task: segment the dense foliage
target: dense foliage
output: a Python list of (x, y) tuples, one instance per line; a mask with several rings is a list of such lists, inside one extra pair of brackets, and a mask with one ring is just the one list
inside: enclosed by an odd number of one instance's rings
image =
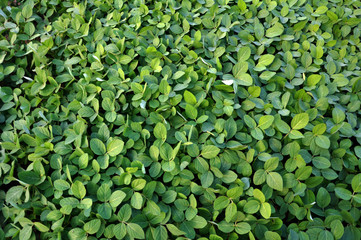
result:
[(361, 2), (356, 0), (237, 0), (171, 0), (149, 1), (96, 0), (80, 1), (59, 0), (15, 2), (0, 9), (0, 222), (0, 239), (155, 239), (188, 239), (329, 240), (334, 239), (361, 240), (361, 128), (360, 108), (361, 102)]

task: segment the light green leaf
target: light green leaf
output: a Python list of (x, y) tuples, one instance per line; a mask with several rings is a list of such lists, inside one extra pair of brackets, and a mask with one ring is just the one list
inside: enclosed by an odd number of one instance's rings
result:
[(26, 225), (20, 230), (19, 239), (23, 240), (27, 240), (30, 239), (32, 232), (32, 226), (30, 225)]
[(196, 105), (197, 104), (197, 100), (195, 96), (190, 92), (187, 90), (186, 90), (183, 95), (184, 95), (185, 102), (192, 105)]
[(278, 166), (279, 162), (279, 158), (277, 157), (273, 157), (269, 159), (268, 159), (265, 164), (264, 167), (265, 170), (269, 172), (275, 170)]
[(291, 125), (292, 129), (297, 130), (304, 128), (308, 124), (309, 120), (309, 117), (307, 113), (299, 113), (301, 114), (297, 114), (292, 118)]
[(251, 86), (253, 83), (253, 79), (249, 74), (245, 73), (242, 73), (238, 74), (238, 75), (236, 79), (236, 83), (239, 85), (244, 86)]
[(315, 141), (315, 142), (318, 146), (322, 148), (327, 149), (330, 147), (330, 141), (328, 137), (323, 135), (318, 135), (320, 136), (316, 136)]
[(351, 183), (353, 191), (359, 193), (357, 192), (361, 192), (361, 173), (356, 175), (355, 175), (352, 180)]
[(29, 4), (25, 4), (22, 10), (22, 14), (24, 17), (25, 18), (30, 18), (33, 14), (33, 10), (31, 5)]
[(75, 228), (71, 229), (68, 233), (68, 236), (70, 240), (86, 240), (87, 238), (86, 233), (83, 229), (79, 228)]
[(56, 180), (54, 181), (54, 185), (55, 189), (62, 191), (64, 191), (70, 188), (70, 184), (66, 181), (61, 179)]
[(281, 240), (281, 238), (278, 233), (269, 231), (266, 231), (264, 235), (265, 236), (265, 240)]
[(207, 222), (203, 217), (199, 216), (195, 216), (190, 222), (192, 227), (196, 229), (200, 229), (204, 228), (207, 224)]
[(47, 232), (49, 231), (49, 227), (48, 227), (43, 224), (39, 222), (34, 222), (34, 225), (38, 231), (43, 232)]
[(275, 57), (276, 56), (274, 56), (270, 54), (264, 54), (266, 55), (262, 55), (258, 61), (258, 64), (263, 66), (267, 66), (271, 64), (273, 61)]
[(230, 223), (233, 218), (237, 213), (237, 206), (233, 203), (232, 203), (228, 205), (225, 212), (225, 220)]
[(129, 64), (132, 60), (132, 58), (130, 56), (124, 55), (119, 58), (119, 62), (124, 65), (125, 65)]
[(71, 189), (75, 197), (80, 198), (78, 199), (82, 199), (84, 198), (86, 194), (86, 190), (82, 182), (81, 182), (77, 180), (78, 181), (76, 181), (72, 184)]
[(143, 204), (143, 198), (141, 194), (137, 192), (135, 192), (132, 197), (131, 199), (131, 203), (132, 207), (134, 207), (136, 209), (141, 209), (141, 208)]
[(99, 219), (95, 219), (90, 221), (86, 223), (85, 223), (84, 227), (83, 227), (85, 231), (89, 234), (93, 234), (97, 233), (100, 228), (101, 224), (101, 220)]
[(219, 154), (220, 150), (219, 148), (213, 145), (204, 145), (201, 154), (204, 158), (210, 159), (215, 157)]
[(265, 129), (269, 128), (272, 124), (274, 120), (274, 117), (271, 115), (264, 115), (266, 116), (262, 116), (259, 120), (258, 127), (264, 130)]
[(124, 142), (123, 141), (118, 139), (115, 139), (111, 141), (107, 146), (107, 152), (109, 155), (110, 156), (117, 156), (122, 151), (124, 146)]
[(138, 224), (134, 223), (128, 223), (126, 226), (127, 232), (131, 238), (140, 239), (145, 239), (145, 235), (143, 230)]
[(257, 212), (258, 212), (259, 208), (260, 208), (260, 204), (259, 201), (255, 200), (251, 200), (249, 201), (245, 204), (243, 209), (245, 213), (253, 214)]
[(198, 115), (198, 112), (196, 108), (192, 105), (187, 103), (186, 107), (185, 108), (185, 112), (187, 116), (188, 117), (192, 119), (196, 119)]
[(228, 198), (224, 196), (221, 196), (217, 198), (214, 202), (213, 206), (215, 210), (221, 210), (227, 207), (230, 202), (229, 198)]
[(109, 201), (110, 205), (114, 208), (118, 206), (120, 204), (121, 204), (124, 199), (125, 199), (126, 195), (123, 191), (119, 190), (117, 190), (111, 194)]
[(271, 172), (267, 174), (267, 178), (266, 179), (267, 185), (276, 190), (281, 191), (283, 190), (283, 181), (282, 177), (279, 173), (275, 172)]
[(235, 229), (235, 230), (238, 234), (243, 235), (249, 233), (251, 230), (251, 225), (250, 227), (249, 223), (245, 222), (240, 222), (236, 224)]
[(266, 219), (270, 218), (271, 214), (271, 205), (269, 203), (265, 202), (261, 204), (260, 211), (261, 215)]
[(185, 234), (186, 233), (182, 231), (174, 225), (172, 224), (166, 224), (166, 226), (171, 234), (176, 236), (180, 236)]
[(265, 196), (262, 191), (258, 189), (254, 189), (253, 192), (253, 196), (257, 199), (262, 203), (264, 203), (266, 199), (265, 200)]
[(266, 30), (266, 37), (271, 38), (273, 38), (279, 36), (283, 33), (284, 29), (284, 28), (282, 24), (277, 22), (278, 23), (274, 23), (276, 24), (270, 28)]
[(163, 140), (164, 141), (165, 141), (167, 137), (167, 133), (166, 126), (162, 123), (157, 123), (154, 129), (154, 135), (155, 137)]

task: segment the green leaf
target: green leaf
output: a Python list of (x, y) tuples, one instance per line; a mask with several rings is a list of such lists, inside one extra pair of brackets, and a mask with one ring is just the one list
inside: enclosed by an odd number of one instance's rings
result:
[(43, 232), (47, 232), (49, 231), (49, 227), (48, 227), (43, 224), (39, 222), (34, 222), (34, 225), (38, 231)]
[(307, 125), (309, 121), (309, 117), (307, 113), (299, 113), (301, 114), (297, 114), (292, 118), (291, 125), (292, 129), (296, 130), (303, 129)]
[(344, 226), (343, 226), (341, 221), (337, 219), (335, 220), (333, 220), (330, 225), (332, 234), (333, 234), (336, 239), (340, 239), (344, 234)]
[(317, 193), (316, 200), (318, 206), (322, 208), (323, 208), (327, 207), (330, 203), (331, 201), (331, 197), (327, 190), (325, 188), (321, 187), (318, 191)]
[(264, 130), (265, 129), (269, 128), (272, 124), (274, 120), (274, 117), (270, 115), (264, 115), (266, 116), (262, 116), (259, 120), (258, 127)]
[(238, 85), (245, 86), (251, 86), (253, 83), (253, 79), (249, 74), (245, 73), (241, 73), (239, 74), (238, 74), (236, 78), (236, 82)]
[(246, 115), (245, 114), (243, 121), (244, 119), (245, 124), (252, 129), (256, 128), (257, 124), (256, 123), (250, 116)]
[(192, 227), (196, 229), (200, 229), (204, 228), (207, 224), (207, 222), (203, 217), (199, 216), (195, 216), (190, 222)]
[(106, 152), (106, 148), (103, 142), (100, 140), (96, 138), (94, 138), (90, 140), (90, 147), (93, 152), (97, 155), (104, 155)]
[(347, 201), (351, 199), (352, 198), (352, 194), (351, 191), (348, 190), (344, 188), (338, 187), (336, 187), (335, 190), (336, 196), (344, 200), (348, 200)]
[(353, 191), (357, 193), (360, 192), (361, 192), (361, 174), (358, 174), (354, 176), (352, 180), (351, 184)]
[(131, 206), (128, 204), (126, 204), (122, 206), (117, 215), (120, 221), (127, 221), (131, 218), (132, 212)]
[(265, 240), (281, 240), (281, 238), (278, 233), (269, 231), (266, 231), (264, 235), (265, 236)]
[(85, 223), (84, 227), (84, 231), (85, 231), (89, 234), (93, 234), (97, 233), (100, 228), (101, 224), (101, 223), (100, 219), (95, 219), (90, 221), (86, 223)]
[(243, 191), (243, 188), (239, 187), (235, 187), (233, 188), (228, 190), (227, 192), (227, 196), (232, 199), (238, 198), (238, 197), (242, 195)]
[(251, 55), (251, 49), (247, 46), (243, 46), (238, 50), (237, 54), (238, 62), (243, 62), (247, 60), (248, 60)]
[(131, 199), (131, 203), (132, 207), (134, 207), (136, 209), (141, 209), (141, 208), (143, 204), (143, 198), (141, 194), (137, 192), (135, 192), (132, 197)]
[(237, 206), (233, 203), (232, 203), (228, 205), (225, 212), (225, 219), (227, 222), (231, 222), (231, 221), (237, 213)]
[(245, 204), (243, 209), (245, 213), (253, 214), (257, 212), (258, 212), (259, 208), (260, 210), (260, 205), (259, 201), (255, 200), (251, 200), (249, 201)]
[(234, 231), (235, 228), (234, 223), (228, 223), (225, 221), (223, 221), (219, 223), (218, 226), (219, 230), (223, 232), (224, 233), (229, 233), (233, 231)]
[(268, 159), (265, 164), (264, 167), (265, 170), (269, 172), (275, 170), (278, 166), (279, 162), (279, 158), (278, 157), (274, 157), (269, 159)]
[(66, 181), (61, 179), (56, 180), (54, 181), (54, 185), (55, 189), (62, 191), (68, 190), (70, 188), (70, 184)]
[(273, 38), (279, 36), (283, 33), (284, 29), (283, 25), (282, 24), (277, 22), (278, 23), (276, 23), (270, 28), (266, 30), (266, 37), (271, 38)]
[(123, 191), (119, 190), (115, 190), (117, 191), (114, 191), (111, 195), (109, 199), (110, 206), (114, 208), (120, 205), (124, 199), (125, 199), (126, 195)]
[(301, 180), (305, 180), (309, 178), (312, 172), (312, 167), (310, 166), (304, 166), (300, 168), (296, 171), (295, 175), (296, 179)]
[(321, 75), (314, 74), (310, 75), (307, 79), (307, 85), (309, 86), (313, 86), (317, 85), (317, 83), (321, 80), (322, 76)]
[(345, 114), (343, 110), (339, 108), (334, 108), (332, 111), (332, 118), (334, 122), (334, 123), (338, 124), (343, 122), (345, 119)]
[(275, 172), (270, 172), (269, 174), (268, 172), (266, 179), (267, 185), (276, 190), (281, 191), (283, 190), (283, 181), (282, 177), (279, 173)]
[(205, 158), (210, 159), (215, 157), (219, 154), (220, 150), (219, 148), (213, 145), (206, 145), (202, 147), (201, 155)]
[(80, 199), (83, 199), (84, 198), (86, 194), (86, 190), (82, 182), (81, 182), (77, 180), (77, 181), (74, 182), (71, 187), (72, 192), (74, 196)]
[(265, 182), (266, 180), (267, 173), (266, 172), (264, 169), (258, 169), (255, 173), (253, 177), (253, 180), (254, 184), (259, 185)]
[(146, 183), (146, 180), (142, 179), (134, 179), (136, 180), (132, 181), (132, 185), (131, 183), (132, 188), (136, 191), (140, 191), (141, 190), (145, 187)]
[(178, 71), (173, 75), (173, 79), (178, 79), (184, 75), (186, 73), (182, 71)]
[(323, 240), (333, 240), (334, 238), (334, 237), (330, 231), (324, 230), (322, 231), (321, 231), (318, 237), (318, 239)]
[(24, 17), (25, 18), (30, 18), (33, 14), (33, 10), (31, 5), (29, 4), (25, 4), (22, 10), (22, 14)]
[(166, 226), (171, 234), (175, 236), (180, 236), (185, 234), (186, 233), (182, 231), (174, 225), (172, 224), (166, 224)]
[(106, 219), (110, 219), (112, 215), (112, 209), (110, 204), (108, 203), (103, 203), (98, 206), (97, 211), (102, 218), (108, 220)]
[(78, 228), (74, 228), (72, 229), (68, 232), (68, 236), (70, 240), (85, 240), (87, 239), (86, 232), (82, 229)]
[(261, 215), (266, 219), (270, 218), (271, 214), (271, 205), (268, 203), (265, 202), (261, 204), (260, 211)]
[(327, 149), (330, 147), (330, 142), (329, 138), (323, 135), (318, 135), (320, 136), (316, 136), (315, 141), (315, 142), (318, 146), (322, 148)]
[(265, 196), (262, 191), (258, 189), (254, 189), (253, 192), (253, 196), (262, 203), (264, 203), (266, 201)]
[(84, 154), (80, 156), (78, 164), (80, 169), (83, 169), (87, 167), (88, 165), (89, 160), (89, 156), (88, 154)]
[(185, 112), (187, 116), (188, 117), (192, 119), (196, 119), (198, 115), (198, 111), (197, 110), (193, 105), (189, 104), (187, 104), (185, 108)]
[(28, 184), (32, 184), (31, 185), (38, 183), (41, 179), (41, 177), (36, 172), (32, 171), (21, 171), (23, 172), (19, 172), (18, 176), (20, 180)]
[(95, 111), (91, 108), (87, 106), (86, 106), (82, 108), (81, 108), (78, 113), (81, 117), (88, 117), (88, 118), (92, 117), (95, 113)]
[(115, 225), (113, 229), (114, 234), (117, 239), (122, 239), (126, 236), (127, 232), (125, 223), (120, 223), (116, 225)]
[(211, 186), (214, 180), (214, 174), (213, 176), (212, 172), (208, 171), (203, 173), (200, 180), (201, 180), (201, 183), (202, 187), (207, 188)]
[(121, 153), (121, 150), (122, 152), (124, 146), (124, 142), (123, 141), (118, 139), (115, 139), (111, 141), (107, 146), (107, 152), (111, 157), (116, 156)]
[(155, 137), (163, 140), (164, 141), (165, 141), (167, 137), (167, 133), (166, 126), (162, 123), (157, 123), (154, 129), (154, 135)]
[(122, 55), (119, 59), (119, 62), (124, 65), (129, 64), (132, 60), (132, 58), (131, 57), (126, 55)]
[(276, 57), (270, 54), (264, 54), (266, 55), (262, 55), (258, 61), (258, 64), (263, 66), (267, 66), (271, 64), (274, 60), (275, 58)]
[(26, 240), (30, 239), (30, 238), (32, 234), (32, 226), (30, 225), (25, 225), (20, 231), (19, 238), (22, 239)]
[(140, 239), (145, 239), (145, 235), (143, 230), (138, 224), (134, 223), (128, 223), (126, 226), (127, 232), (131, 238)]
[(240, 222), (236, 224), (235, 229), (235, 230), (238, 234), (243, 235), (249, 233), (251, 230), (251, 226), (246, 222)]
[(110, 198), (111, 194), (111, 190), (109, 185), (107, 184), (103, 184), (98, 188), (97, 193), (97, 199), (100, 201), (104, 202), (108, 202)]
[(183, 95), (184, 95), (185, 102), (192, 105), (196, 105), (197, 104), (197, 100), (195, 96), (190, 92), (187, 90), (185, 90)]
[(215, 210), (221, 210), (227, 207), (230, 202), (229, 198), (228, 198), (224, 196), (221, 196), (217, 198), (214, 202), (213, 206)]
[(331, 163), (327, 158), (323, 157), (316, 157), (312, 159), (312, 162), (315, 167), (319, 169), (326, 169), (330, 167), (331, 165)]

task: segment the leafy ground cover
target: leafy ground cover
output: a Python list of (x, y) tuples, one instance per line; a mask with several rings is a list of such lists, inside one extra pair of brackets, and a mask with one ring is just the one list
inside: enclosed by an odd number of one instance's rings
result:
[(75, 1), (61, 0), (3, 2), (0, 11), (0, 211), (0, 239), (68, 239), (72, 240), (97, 239), (186, 239), (329, 240), (334, 239), (361, 240), (361, 160), (360, 100), (361, 80), (361, 8), (361, 2), (349, 0), (263, 0), (182, 0), (143, 1), (101, 0)]

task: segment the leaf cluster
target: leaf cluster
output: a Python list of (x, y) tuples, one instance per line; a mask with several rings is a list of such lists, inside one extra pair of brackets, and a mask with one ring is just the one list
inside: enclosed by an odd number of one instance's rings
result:
[(192, 0), (128, 1), (122, 0), (50, 1), (28, 0), (19, 5), (14, 2), (0, 10), (0, 239), (52, 239), (88, 240), (103, 239), (147, 239), (151, 240), (184, 239), (216, 240), (257, 239), (262, 240), (361, 239), (361, 128), (360, 108), (361, 104), (361, 18), (360, 1), (252, 0)]

